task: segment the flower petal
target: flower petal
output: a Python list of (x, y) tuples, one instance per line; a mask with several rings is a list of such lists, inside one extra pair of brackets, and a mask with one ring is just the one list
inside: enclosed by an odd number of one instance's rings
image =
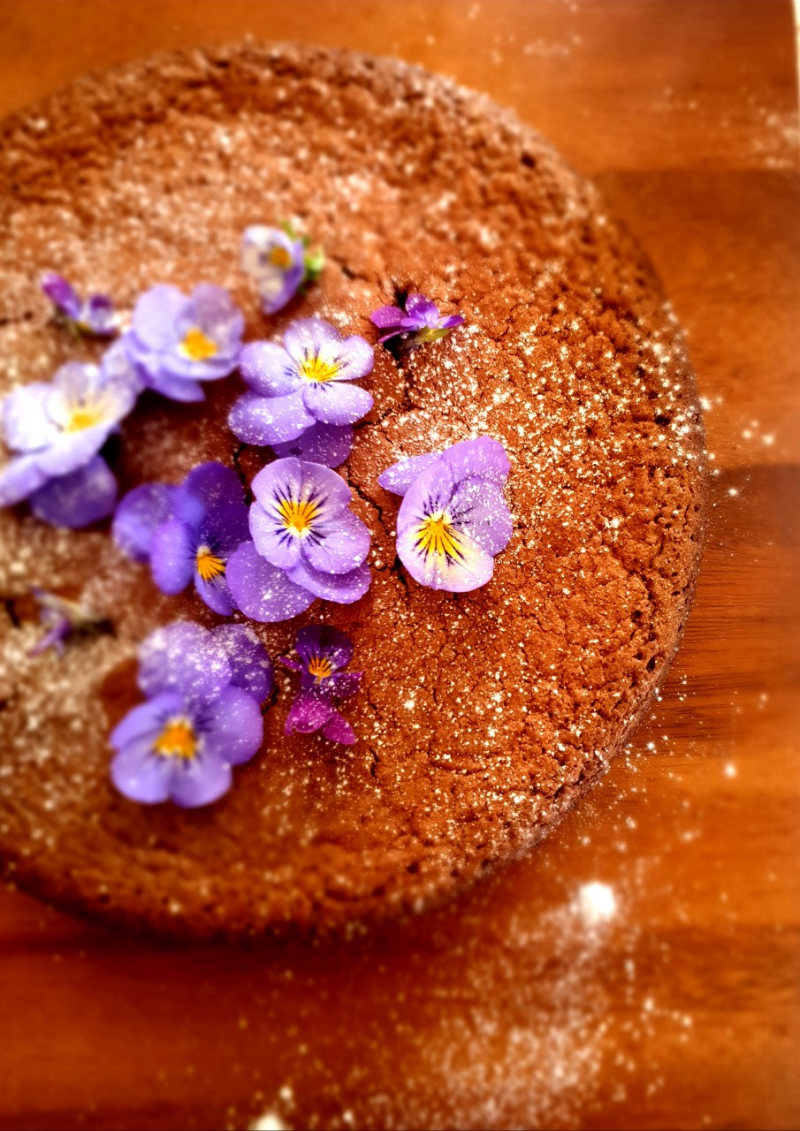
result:
[(469, 592), (484, 585), (492, 576), (494, 563), (492, 556), (465, 534), (458, 535), (458, 555), (447, 555), (430, 551), (426, 553), (419, 547), (419, 527), (413, 524), (398, 532), (397, 543), (398, 554), (407, 570), (419, 583), (431, 588), (446, 590), (450, 592)]
[(310, 692), (301, 690), (297, 695), (292, 704), (285, 723), (285, 732), (288, 736), (294, 732), (303, 733), (312, 733), (322, 728), (331, 717), (335, 709), (330, 702)]
[(370, 314), (370, 321), (377, 327), (382, 330), (386, 330), (399, 328), (405, 316), (404, 311), (396, 306), (387, 305), (376, 310)]
[(315, 596), (339, 603), (350, 604), (360, 599), (369, 589), (371, 582), (371, 573), (368, 565), (363, 565), (345, 574), (335, 575), (316, 570), (301, 558), (295, 567), (286, 573), (293, 582), (303, 587)]
[(253, 542), (259, 554), (277, 568), (285, 570), (294, 566), (299, 561), (301, 550), (301, 538), (298, 534), (288, 529), (274, 513), (267, 511), (256, 501), (250, 508), (249, 517), (250, 531)]
[(172, 767), (169, 760), (155, 755), (150, 741), (138, 741), (126, 746), (118, 752), (112, 761), (110, 771), (112, 781), (117, 790), (131, 800), (145, 804), (155, 804), (162, 803), (169, 799), (172, 774)]
[(436, 327), (439, 322), (439, 310), (437, 305), (428, 297), (420, 293), (413, 293), (408, 295), (405, 305), (405, 310), (407, 317), (412, 318), (417, 326), (423, 326)]
[(161, 733), (165, 721), (171, 715), (180, 713), (184, 705), (182, 696), (176, 692), (167, 692), (134, 707), (128, 713), (114, 729), (109, 738), (110, 744), (118, 751), (134, 743), (147, 742), (152, 745)]
[(244, 489), (235, 471), (216, 461), (208, 461), (193, 468), (176, 491), (174, 503), (174, 514), (197, 530), (209, 509), (222, 506), (227, 507), (245, 506), (245, 496)]
[(154, 533), (152, 541), (150, 561), (153, 579), (160, 590), (167, 594), (176, 594), (182, 592), (190, 582), (194, 573), (197, 543), (196, 534), (188, 524), (177, 518), (172, 518), (161, 524)]
[(456, 481), (472, 477), (478, 477), (491, 480), (502, 485), (508, 476), (510, 464), (503, 445), (498, 441), (486, 436), (457, 443), (443, 452), (443, 457), (453, 469)]
[(240, 372), (252, 391), (261, 396), (272, 397), (285, 396), (299, 388), (303, 380), (292, 359), (284, 348), (271, 341), (259, 341), (245, 344), (238, 359)]
[(49, 479), (47, 472), (42, 469), (39, 458), (39, 452), (20, 456), (11, 460), (0, 469), (0, 507), (14, 506), (28, 497), (44, 485)]
[(196, 572), (194, 578), (196, 591), (207, 606), (220, 615), (229, 616), (233, 612), (233, 608), (228, 587), (224, 576), (220, 576), (210, 581), (206, 581)]
[(78, 318), (81, 310), (81, 301), (76, 291), (66, 278), (54, 272), (46, 272), (41, 279), (41, 290), (50, 301), (67, 317), (74, 320)]
[(265, 623), (274, 623), (290, 619), (307, 609), (315, 597), (305, 588), (292, 582), (285, 573), (260, 556), (252, 542), (244, 542), (234, 553), (229, 560), (226, 573), (231, 594), (237, 606), (248, 618)]
[(306, 409), (314, 419), (326, 424), (339, 425), (354, 424), (369, 412), (373, 404), (373, 396), (358, 386), (341, 383), (345, 378), (322, 383), (308, 383), (302, 394)]
[[(179, 330), (198, 328), (217, 346), (218, 352), (217, 358), (233, 361), (238, 355), (244, 330), (244, 317), (225, 288), (209, 283), (200, 283), (192, 292), (187, 306), (178, 318)], [(184, 320), (191, 322), (184, 327)]]
[(378, 478), (379, 485), (384, 489), (397, 495), (404, 496), (416, 478), (440, 458), (441, 453), (430, 453), (402, 459), (384, 471)]
[(236, 436), (246, 443), (262, 446), (294, 440), (315, 423), (315, 419), (304, 405), (303, 388), (297, 391), (281, 397), (262, 397), (252, 393), (245, 393), (234, 404), (228, 419), (229, 426)]
[(353, 655), (353, 645), (348, 635), (329, 625), (312, 625), (301, 628), (297, 634), (295, 648), (306, 669), (313, 658), (328, 658), (333, 670), (345, 667), (350, 663)]
[(301, 541), (301, 552), (313, 569), (332, 574), (343, 574), (351, 572), (365, 561), (370, 549), (370, 533), (365, 523), (349, 510), (345, 510), (328, 523), (323, 522), (313, 528), (313, 536)]
[(295, 440), (280, 444), (271, 445), (276, 455), (280, 458), (295, 456), (307, 461), (319, 463), (331, 468), (336, 468), (349, 457), (353, 444), (353, 428), (349, 425), (328, 425), (316, 422)]
[(330, 684), (330, 691), (339, 699), (343, 699), (351, 697), (359, 690), (363, 672), (336, 672), (325, 682)]
[(217, 695), (230, 684), (232, 675), (225, 650), (206, 629), (193, 622), (175, 622), (156, 630), (147, 637), (140, 648), (138, 683), (145, 695), (151, 697), (167, 690), (177, 690), (190, 703), (205, 702)]
[(180, 403), (198, 403), (205, 400), (205, 394), (199, 382), (191, 378), (182, 375), (166, 373), (157, 365), (153, 368), (148, 368), (146, 373), (147, 383), (155, 391), (167, 398)]
[(155, 530), (172, 515), (175, 488), (164, 483), (145, 483), (126, 494), (117, 506), (112, 526), (112, 534), (117, 545), (127, 556), (136, 561), (144, 562), (149, 560)]
[(210, 706), (203, 716), (204, 749), (235, 766), (248, 761), (257, 753), (263, 739), (263, 720), (258, 701), (241, 687), (229, 686)]
[(338, 711), (334, 712), (323, 728), (323, 734), (328, 740), (347, 745), (353, 745), (357, 741), (357, 737), (353, 729), (349, 723)]
[(83, 467), (63, 477), (52, 479), (30, 496), (29, 501), (32, 513), (42, 521), (71, 529), (80, 529), (110, 516), (114, 511), (118, 489), (116, 479), (104, 459), (96, 455)]
[(157, 353), (172, 349), (178, 342), (177, 320), (188, 305), (188, 300), (177, 287), (169, 285), (156, 285), (140, 296), (134, 308), (132, 320), (132, 333), (139, 342), (149, 350)]
[(47, 413), (48, 403), (52, 393), (52, 385), (45, 383), (38, 382), (16, 388), (4, 399), (2, 410), (3, 436), (9, 449), (16, 452), (28, 452), (38, 450), (52, 443), (57, 435), (57, 428)]
[(513, 532), (513, 522), (501, 488), (498, 484), (486, 479), (470, 478), (458, 483), (449, 505), (449, 512), (457, 528), (465, 532), (494, 557), (507, 546)]
[(270, 694), (273, 686), (273, 666), (267, 650), (251, 628), (245, 625), (231, 624), (223, 624), (212, 630), (211, 636), (225, 649), (231, 669), (233, 685), (241, 688), (251, 695), (260, 703)]
[(218, 755), (206, 751), (191, 760), (170, 759), (170, 795), (175, 804), (183, 808), (197, 808), (213, 803), (228, 791), (232, 782), (232, 773), (230, 764)]
[(350, 488), (341, 476), (324, 465), (303, 461), (291, 457), (276, 461), (262, 469), (253, 479), (251, 487), (256, 499), (268, 514), (280, 517), (280, 503), (287, 499), (300, 503), (313, 503), (315, 510), (315, 521), (327, 523), (346, 509), (352, 500)]

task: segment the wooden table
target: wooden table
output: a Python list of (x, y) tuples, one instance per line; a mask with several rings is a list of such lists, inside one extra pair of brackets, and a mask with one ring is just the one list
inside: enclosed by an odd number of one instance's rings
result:
[(546, 133), (576, 166), (596, 179), (656, 262), (687, 331), (707, 408), (708, 438), (716, 469), (711, 529), (697, 601), (681, 651), (652, 718), (605, 781), (536, 854), (449, 909), (379, 937), (326, 946), (261, 946), (248, 951), (167, 946), (93, 928), (13, 891), (0, 892), (0, 1127), (166, 1128), (244, 1126), (263, 1113), (288, 1126), (384, 1126), (786, 1127), (800, 1124), (798, 949), (800, 945), (800, 711), (800, 189), (793, 21), (789, 0), (508, 0), (395, 2), (300, 0), (282, 4), (227, 1), (0, 0), (0, 114), (21, 106), (85, 71), (159, 48), (238, 37), (299, 38), (402, 56), (489, 93)]

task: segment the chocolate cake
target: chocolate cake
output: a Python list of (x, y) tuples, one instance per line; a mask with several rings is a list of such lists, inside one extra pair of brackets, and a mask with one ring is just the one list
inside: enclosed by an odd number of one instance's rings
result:
[[(652, 698), (680, 639), (699, 564), (704, 493), (702, 428), (694, 378), (681, 333), (648, 261), (599, 196), (540, 136), (486, 99), (399, 62), (307, 47), (245, 45), (157, 57), (83, 80), (0, 126), (0, 293), (1, 395), (20, 383), (46, 380), (66, 360), (95, 360), (101, 347), (56, 327), (37, 283), (43, 270), (58, 270), (84, 289), (105, 291), (126, 309), (153, 283), (224, 285), (246, 315), (246, 339), (278, 338), (293, 319), (314, 315), (376, 343), (369, 312), (420, 291), (466, 323), (447, 338), (404, 355), (376, 345), (374, 372), (361, 383), (375, 398), (342, 473), (353, 491), (352, 509), (371, 529), (369, 593), (350, 606), (319, 601), (289, 623), (254, 626), (273, 659), (290, 652), (299, 625), (327, 623), (350, 634), (363, 681), (346, 712), (359, 740), (351, 747), (284, 730), (293, 673), (278, 668), (261, 750), (218, 803), (196, 810), (135, 804), (114, 790), (109, 732), (141, 697), (136, 685), (136, 649), (153, 628), (183, 618), (211, 627), (222, 621), (193, 594), (163, 596), (144, 567), (124, 557), (103, 524), (75, 533), (45, 525), (21, 507), (0, 512), (0, 851), (7, 875), (51, 900), (121, 921), (194, 936), (241, 936), (289, 926), (325, 930), (423, 909), (533, 846), (605, 771)], [(500, 440), (512, 464), (506, 490), (515, 530), (487, 585), (466, 594), (424, 588), (409, 576), (395, 552), (398, 499), (377, 486), (378, 475), (394, 462), (480, 435)], [(203, 404), (181, 405), (145, 392), (108, 454), (123, 491), (151, 479), (177, 484), (199, 462), (218, 459), (249, 483), (272, 454), (239, 443), (226, 426), (227, 412), (244, 388), (236, 375), (208, 386)], [(239, 265), (239, 241), (246, 226), (285, 219), (309, 234), (327, 255), (320, 280), (276, 316), (266, 316)], [(79, 601), (103, 623), (57, 652), (30, 653), (40, 634), (31, 586)]]

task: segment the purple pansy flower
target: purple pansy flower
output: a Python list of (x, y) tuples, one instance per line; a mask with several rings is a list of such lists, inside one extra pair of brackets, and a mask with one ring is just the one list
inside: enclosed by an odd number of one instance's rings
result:
[(268, 654), (249, 629), (242, 626), (225, 625), (209, 632), (195, 623), (181, 622), (161, 628), (149, 636), (140, 650), (139, 685), (148, 701), (132, 709), (112, 733), (110, 741), (116, 752), (110, 772), (116, 788), (130, 799), (151, 805), (169, 800), (184, 808), (208, 805), (224, 794), (231, 785), (231, 767), (249, 761), (257, 752), (263, 739), (263, 721), (260, 708), (261, 691), (272, 689), (272, 672)]
[(290, 708), (285, 727), (285, 733), (310, 733), (320, 730), (330, 740), (348, 745), (355, 743), (356, 736), (352, 728), (335, 707), (337, 701), (351, 697), (358, 689), (363, 672), (340, 672), (352, 659), (353, 647), (348, 635), (334, 628), (325, 625), (303, 627), (298, 633), (295, 646), (300, 662), (283, 657), (281, 662), (290, 669), (301, 672), (300, 689)]
[(249, 227), (244, 232), (241, 257), (242, 268), (253, 280), (261, 298), (263, 311), (268, 314), (277, 313), (294, 297), (304, 284), (317, 279), (324, 265), (324, 256), (320, 250), (309, 251), (307, 238), (298, 236), (287, 223), (278, 228), (259, 225)]
[[(273, 571), (283, 572), (287, 580), (314, 596), (340, 603), (352, 603), (364, 595), (370, 584), (370, 571), (365, 562), (371, 544), (368, 528), (350, 509), (351, 490), (340, 476), (323, 465), (287, 457), (270, 464), (257, 474), (252, 483), (255, 500), (250, 509), (249, 525), (255, 551), (272, 569), (258, 571), (249, 548), (240, 549), (241, 561), (229, 575), (232, 595), (241, 610), (255, 619), (277, 620), (285, 617), (263, 615), (271, 606), (264, 604), (263, 587), (277, 585)], [(287, 600), (287, 590), (282, 587), (275, 592), (275, 608), (282, 608)], [(302, 594), (288, 594), (300, 603)], [(301, 609), (297, 608), (287, 615), (294, 615)]]
[(330, 468), (334, 468), (345, 462), (352, 450), (354, 433), (351, 425), (340, 426), (316, 423), (294, 440), (271, 445), (272, 449), (279, 458), (294, 456), (307, 461), (323, 464)]
[(251, 390), (238, 399), (229, 416), (230, 427), (242, 441), (256, 445), (280, 445), (295, 441), (318, 424), (340, 427), (352, 425), (372, 408), (373, 398), (367, 391), (350, 383), (371, 373), (374, 361), (373, 349), (363, 338), (356, 336), (345, 338), (330, 323), (311, 317), (294, 322), (285, 332), (283, 347), (268, 341), (250, 343), (243, 348), (240, 359), (241, 373)]
[(244, 318), (225, 289), (209, 284), (200, 284), (188, 298), (175, 286), (157, 285), (141, 296), (135, 305), (131, 330), (122, 339), (130, 358), (140, 369), (148, 385), (166, 397), (183, 402), (203, 401), (204, 395), (200, 382), (224, 378), (236, 368), (244, 329)]
[(72, 527), (84, 526), (111, 513), (116, 497), (116, 481), (104, 461), (97, 454), (119, 422), (132, 410), (140, 387), (131, 372), (111, 372), (104, 366), (69, 363), (58, 370), (51, 384), (35, 383), (15, 389), (3, 402), (2, 419), (5, 443), (15, 455), (0, 472), (0, 506), (10, 506), (28, 498), (35, 513), (46, 521)]
[(135, 560), (149, 561), (154, 580), (163, 593), (178, 594), (193, 580), (198, 593), (208, 606), (221, 615), (229, 615), (233, 610), (226, 574), (228, 561), (233, 551), (249, 538), (247, 509), (244, 490), (234, 471), (212, 460), (194, 468), (178, 488), (154, 483), (141, 485), (126, 495), (118, 507), (112, 530), (118, 545)]
[(55, 273), (49, 272), (42, 276), (41, 289), (54, 305), (60, 317), (69, 325), (83, 333), (98, 337), (110, 337), (117, 333), (118, 321), (112, 300), (104, 294), (92, 294), (84, 302), (66, 278)]
[(49, 630), (30, 651), (30, 655), (38, 655), (52, 646), (60, 656), (63, 652), (65, 640), (74, 633), (87, 633), (93, 630), (97, 630), (106, 623), (104, 618), (98, 617), (79, 603), (63, 598), (37, 587), (32, 587), (31, 592), (39, 607), (40, 622)]
[(495, 556), (505, 548), (512, 534), (512, 519), (503, 495), (503, 488), (510, 466), (502, 444), (487, 437), (457, 443), (439, 455), (432, 454), (401, 461), (383, 473), (378, 481), (381, 486), (404, 497), (397, 518), (397, 549), (399, 557), (412, 576), (423, 585), (453, 592), (467, 592), (483, 586), (492, 576)]
[(396, 306), (385, 306), (373, 312), (369, 319), (382, 331), (379, 341), (384, 343), (401, 335), (401, 343), (408, 348), (439, 340), (448, 335), (452, 329), (464, 323), (464, 318), (460, 315), (441, 316), (437, 305), (424, 294), (414, 293), (407, 296), (404, 310)]

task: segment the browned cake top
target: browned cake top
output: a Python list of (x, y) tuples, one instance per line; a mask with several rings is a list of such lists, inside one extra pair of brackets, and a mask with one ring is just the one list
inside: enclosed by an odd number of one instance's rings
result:
[[(539, 839), (573, 798), (605, 769), (662, 677), (685, 619), (698, 564), (703, 491), (701, 422), (687, 350), (648, 263), (590, 185), (573, 173), (540, 137), (486, 100), (400, 63), (308, 48), (247, 46), (161, 57), (86, 80), (0, 127), (0, 394), (22, 381), (47, 380), (60, 363), (98, 353), (52, 325), (36, 280), (43, 269), (59, 270), (82, 289), (110, 292), (124, 309), (156, 282), (226, 285), (247, 316), (247, 339), (278, 336), (293, 318), (314, 313), (375, 341), (368, 314), (403, 290), (420, 290), (467, 320), (450, 338), (416, 351), (401, 369), (380, 346), (368, 386), (376, 400), (342, 472), (372, 533), (372, 589), (352, 607), (316, 602), (301, 619), (257, 629), (274, 658), (290, 650), (299, 624), (329, 622), (351, 634), (363, 689), (344, 709), (360, 740), (349, 750), (316, 736), (283, 737), (292, 680), (280, 673), (260, 755), (236, 772), (232, 792), (206, 810), (140, 806), (113, 792), (108, 731), (136, 701), (136, 646), (155, 626), (183, 617), (211, 625), (219, 620), (193, 593), (169, 598), (156, 591), (146, 567), (127, 562), (104, 529), (69, 534), (38, 523), (21, 511), (0, 514), (0, 743), (0, 853), (23, 883), (61, 901), (181, 932), (242, 934), (280, 923), (333, 926), (426, 904)], [(377, 487), (377, 474), (397, 460), (482, 434), (502, 440), (512, 464), (506, 492), (516, 528), (488, 586), (462, 596), (423, 588), (407, 576), (395, 555), (396, 498)], [(198, 462), (216, 458), (251, 475), (270, 458), (267, 448), (241, 452), (224, 419), (242, 384), (234, 377), (209, 388), (206, 405), (185, 408), (147, 393), (124, 424), (113, 462), (124, 489), (146, 480), (179, 481)], [(321, 281), (277, 317), (265, 318), (237, 263), (242, 229), (283, 219), (298, 223), (328, 254)], [(27, 591), (32, 584), (82, 600), (114, 627), (56, 654), (28, 655), (40, 632)]]

